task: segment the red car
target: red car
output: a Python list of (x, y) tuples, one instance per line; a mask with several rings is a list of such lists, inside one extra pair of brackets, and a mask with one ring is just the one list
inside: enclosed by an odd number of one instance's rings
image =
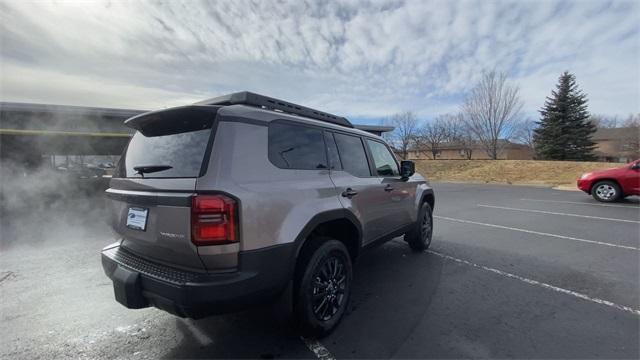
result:
[(635, 195), (640, 195), (640, 160), (636, 160), (622, 167), (585, 173), (577, 181), (577, 185), (579, 189), (591, 195), (597, 200), (603, 202), (613, 202), (628, 196)]

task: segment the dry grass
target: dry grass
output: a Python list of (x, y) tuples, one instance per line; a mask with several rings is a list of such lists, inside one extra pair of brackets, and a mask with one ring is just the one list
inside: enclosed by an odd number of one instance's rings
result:
[(576, 179), (586, 172), (622, 166), (624, 164), (618, 163), (584, 162), (556, 161), (514, 160), (416, 160), (416, 171), (426, 176), (429, 180), (440, 181), (488, 183), (500, 183), (530, 185), (567, 186), (575, 186)]

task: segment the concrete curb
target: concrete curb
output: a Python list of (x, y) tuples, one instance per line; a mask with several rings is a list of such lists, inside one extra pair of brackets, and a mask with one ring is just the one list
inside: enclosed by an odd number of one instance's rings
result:
[(577, 188), (578, 187), (566, 185), (561, 185), (557, 186), (551, 188), (554, 190), (569, 191), (582, 191)]
[(443, 184), (463, 184), (476, 185), (513, 186), (517, 187), (520, 186), (525, 187), (546, 188), (550, 188), (554, 190), (569, 191), (581, 191), (573, 185), (557, 185), (551, 184), (529, 183), (520, 183), (498, 182), (492, 182), (470, 181), (459, 181), (455, 180), (451, 181), (437, 180), (433, 180), (429, 183), (436, 184), (440, 183)]
[(454, 180), (450, 181), (442, 180), (429, 180), (429, 183), (434, 184), (459, 184), (476, 185), (499, 186), (529, 187), (542, 188), (551, 188), (555, 185), (551, 184), (529, 183), (520, 183), (498, 182), (493, 182), (471, 181), (462, 181)]

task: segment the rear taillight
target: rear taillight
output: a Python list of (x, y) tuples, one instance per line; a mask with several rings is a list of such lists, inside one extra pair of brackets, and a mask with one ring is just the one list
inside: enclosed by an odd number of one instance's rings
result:
[(226, 244), (233, 243), (238, 241), (237, 228), (237, 204), (235, 200), (223, 195), (197, 195), (192, 198), (191, 216), (192, 222), (192, 242), (197, 246)]

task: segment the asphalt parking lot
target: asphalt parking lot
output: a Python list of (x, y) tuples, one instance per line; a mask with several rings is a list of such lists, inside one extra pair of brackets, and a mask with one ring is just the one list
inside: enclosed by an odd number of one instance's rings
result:
[(434, 240), (429, 252), (414, 255), (400, 238), (367, 252), (356, 264), (354, 290), (349, 311), (337, 331), (322, 340), (302, 339), (266, 307), (197, 321), (180, 319), (154, 309), (127, 310), (114, 301), (110, 283), (101, 270), (99, 249), (111, 240), (104, 223), (87, 224), (82, 218), (42, 230), (33, 223), (34, 241), (14, 243), (0, 251), (0, 286), (2, 326), (0, 349), (3, 358), (100, 358), (463, 358), (640, 358), (640, 202), (637, 197), (618, 204), (599, 204), (583, 193), (528, 187), (490, 185), (434, 184), (436, 195)]

